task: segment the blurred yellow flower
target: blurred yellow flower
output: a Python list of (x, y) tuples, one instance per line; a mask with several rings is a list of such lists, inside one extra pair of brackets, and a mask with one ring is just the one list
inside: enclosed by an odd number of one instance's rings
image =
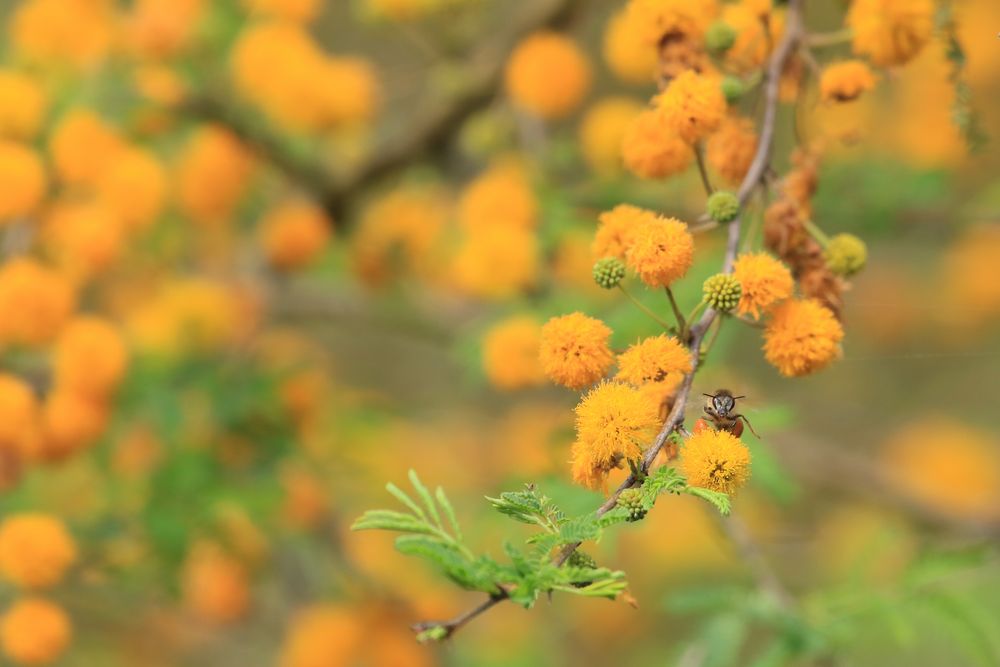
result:
[(627, 130), (635, 118), (643, 111), (644, 107), (640, 102), (628, 97), (608, 97), (599, 101), (588, 109), (579, 127), (579, 138), (582, 155), (590, 169), (601, 176), (612, 176), (622, 171), (622, 144)]
[(219, 624), (232, 623), (247, 614), (250, 603), (248, 575), (243, 564), (216, 544), (208, 541), (200, 541), (191, 546), (184, 564), (181, 582), (185, 606), (201, 620)]
[(42, 237), (46, 247), (58, 265), (75, 278), (86, 279), (107, 269), (119, 259), (125, 246), (125, 228), (117, 214), (108, 207), (96, 201), (85, 199), (68, 199), (58, 202), (48, 209), (45, 216)]
[(847, 102), (856, 99), (864, 92), (873, 90), (876, 82), (875, 77), (866, 63), (859, 60), (849, 60), (827, 65), (823, 70), (820, 80), (820, 89), (822, 100), (829, 102)]
[(667, 124), (683, 139), (689, 143), (694, 143), (719, 128), (725, 116), (727, 106), (718, 77), (698, 74), (689, 70), (682, 73), (671, 81), (664, 92), (654, 98), (657, 111), (662, 114)]
[(245, 194), (256, 164), (254, 157), (243, 143), (227, 129), (214, 125), (207, 125), (197, 130), (190, 138), (177, 162), (175, 180), (176, 198), (179, 208), (195, 222), (205, 224), (216, 224), (228, 222), (234, 210)]
[(30, 76), (15, 70), (7, 69), (0, 69), (0, 137), (21, 140), (31, 139), (37, 134), (48, 106), (48, 98), (40, 83)]
[(544, 382), (545, 377), (539, 357), (541, 341), (541, 325), (531, 316), (513, 316), (496, 324), (487, 331), (483, 339), (483, 366), (486, 376), (493, 385), (501, 389), (512, 390), (539, 385)]
[(750, 474), (750, 451), (738, 438), (727, 431), (706, 428), (698, 430), (686, 440), (682, 448), (680, 468), (690, 485), (732, 495), (745, 484)]
[(128, 148), (116, 153), (105, 169), (101, 173), (95, 185), (99, 201), (116, 212), (130, 229), (144, 229), (156, 221), (167, 202), (168, 190), (168, 180), (164, 167), (155, 154), (148, 150), (137, 148)]
[(0, 267), (0, 312), (17, 313), (17, 317), (7, 317), (0, 319), (0, 341), (18, 344), (36, 345), (49, 342), (56, 336), (74, 310), (76, 298), (74, 288), (63, 275), (33, 259), (25, 258), (16, 258), (8, 261)]
[(630, 24), (634, 29), (633, 39), (652, 46), (658, 46), (665, 36), (676, 34), (700, 39), (718, 12), (717, 0), (629, 0), (625, 10)]
[(114, 393), (125, 376), (128, 365), (129, 353), (120, 330), (109, 321), (95, 316), (80, 316), (71, 321), (61, 332), (55, 344), (53, 359), (53, 369), (56, 386), (95, 400), (105, 399)]
[(108, 407), (99, 399), (94, 399), (67, 389), (58, 387), (46, 397), (42, 410), (42, 437), (33, 454), (35, 458), (48, 462), (59, 462), (92, 446), (103, 434), (107, 426), (109, 415)]
[(46, 193), (47, 181), (45, 170), (39, 155), (32, 148), (9, 141), (0, 140), (0, 225), (30, 214), (38, 207)]
[(601, 321), (576, 312), (571, 314), (551, 319), (543, 326), (541, 336), (540, 359), (544, 373), (552, 381), (572, 389), (582, 389), (595, 383), (606, 375), (615, 359), (608, 345), (612, 331)]
[(469, 231), (493, 225), (510, 226), (531, 229), (535, 228), (538, 221), (538, 204), (525, 167), (517, 161), (509, 160), (496, 163), (479, 175), (463, 189), (458, 205), (458, 222)]
[(117, 132), (92, 110), (82, 107), (76, 107), (62, 116), (54, 128), (48, 145), (56, 176), (67, 184), (93, 184), (125, 145)]
[(680, 135), (677, 130), (659, 110), (647, 109), (636, 115), (626, 129), (622, 141), (622, 159), (627, 169), (638, 177), (649, 179), (658, 179), (684, 172), (695, 157), (691, 147)]
[(722, 178), (728, 185), (735, 186), (740, 184), (748, 171), (757, 150), (757, 137), (753, 122), (749, 119), (741, 116), (729, 115), (722, 122), (717, 130), (708, 137), (706, 148), (707, 162)]
[(62, 608), (46, 600), (38, 598), (23, 598), (14, 602), (0, 618), (0, 646), (7, 657), (14, 662), (23, 665), (45, 665), (56, 661), (66, 650), (72, 638), (72, 628), (69, 618)]
[(356, 652), (363, 642), (363, 629), (354, 610), (344, 607), (328, 604), (308, 608), (299, 612), (292, 618), (280, 657), (280, 667), (346, 667), (352, 663)]
[(586, 57), (576, 44), (568, 38), (553, 32), (538, 32), (527, 37), (515, 48), (508, 61), (505, 72), (505, 88), (517, 107), (542, 119), (558, 119), (569, 115), (578, 107), (589, 90), (592, 78), (590, 65)]
[(539, 270), (539, 258), (538, 239), (532, 232), (516, 227), (490, 226), (467, 234), (459, 247), (453, 260), (453, 276), (456, 286), (462, 291), (476, 297), (492, 299), (504, 299), (525, 291), (536, 284)]
[(791, 299), (784, 302), (775, 309), (764, 333), (765, 342), (763, 347), (767, 361), (776, 367), (783, 376), (790, 377), (803, 376), (823, 369), (841, 355), (841, 342), (844, 336), (843, 328), (830, 310), (814, 299)]
[[(657, 53), (655, 44), (637, 39), (636, 36), (643, 27), (641, 16), (637, 18), (628, 12), (621, 11), (610, 18), (605, 29), (603, 40), (603, 56), (609, 68), (618, 78), (627, 83), (639, 85), (649, 85), (655, 80), (657, 65)], [(639, 21), (640, 25), (634, 25), (634, 21)]]
[(626, 204), (620, 204), (610, 211), (604, 212), (599, 215), (599, 225), (592, 246), (592, 253), (594, 261), (608, 257), (615, 257), (624, 260), (626, 252), (630, 246), (636, 230), (640, 225), (654, 221), (658, 215), (650, 211), (634, 206)]
[(0, 576), (19, 587), (31, 589), (42, 589), (51, 587), (62, 581), (67, 571), (77, 559), (77, 550), (75, 542), (61, 520), (50, 515), (37, 513), (8, 514), (0, 524)]
[(39, 416), (39, 404), (33, 389), (22, 378), (6, 373), (0, 373), (0, 451), (14, 452), (16, 456), (21, 457), (29, 453), (29, 448), (33, 447)]
[(322, 8), (321, 0), (242, 0), (243, 4), (251, 14), (273, 17), (286, 20), (302, 22), (310, 22), (318, 16)]
[(285, 271), (304, 267), (315, 261), (327, 247), (331, 238), (332, 222), (320, 207), (305, 201), (289, 201), (278, 205), (266, 213), (260, 224), (261, 243), (268, 262), (274, 268)]
[(845, 21), (853, 31), (853, 49), (856, 54), (868, 56), (876, 66), (902, 65), (915, 57), (931, 38), (933, 30), (934, 6), (932, 0), (853, 0)]
[(11, 41), (18, 52), (29, 59), (47, 64), (69, 64), (82, 69), (95, 67), (101, 63), (109, 53), (114, 39), (114, 8), (111, 0), (27, 0), (19, 5), (10, 18), (9, 33)]

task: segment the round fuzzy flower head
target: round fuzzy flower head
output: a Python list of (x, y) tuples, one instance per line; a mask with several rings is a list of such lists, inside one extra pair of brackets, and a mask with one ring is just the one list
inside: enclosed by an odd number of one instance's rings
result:
[(618, 356), (618, 371), (616, 378), (637, 386), (665, 381), (670, 375), (686, 374), (692, 371), (692, 359), (690, 353), (677, 339), (663, 334), (646, 339), (629, 347), (626, 351)]
[(30, 449), (37, 424), (39, 407), (35, 391), (22, 379), (12, 374), (0, 373), (0, 451), (9, 450), (25, 453)]
[(653, 436), (659, 423), (658, 408), (655, 403), (638, 390), (625, 384), (614, 382), (605, 382), (591, 390), (575, 408), (577, 437), (572, 447), (572, 473), (574, 482), (593, 489), (601, 488), (610, 469), (618, 467), (622, 460), (641, 456), (645, 446)]
[(637, 29), (642, 29), (644, 25), (635, 26), (636, 20), (629, 12), (622, 11), (609, 19), (604, 34), (602, 52), (608, 67), (614, 75), (626, 83), (638, 85), (648, 85), (654, 81), (657, 67), (657, 59), (656, 44), (635, 39)]
[(753, 124), (749, 119), (732, 115), (725, 118), (718, 129), (708, 139), (706, 149), (706, 158), (708, 163), (722, 178), (726, 183), (735, 186), (741, 182), (749, 169), (757, 149), (757, 138)]
[(738, 310), (739, 315), (750, 315), (758, 320), (762, 313), (766, 313), (777, 304), (791, 296), (794, 282), (789, 269), (778, 260), (764, 253), (741, 254), (734, 263), (733, 274), (741, 286), (741, 294)]
[(545, 378), (539, 358), (541, 339), (541, 326), (530, 316), (515, 316), (497, 324), (486, 333), (483, 342), (483, 367), (487, 377), (494, 386), (506, 390), (513, 390), (541, 384)]
[(612, 332), (603, 322), (578, 312), (552, 319), (542, 327), (541, 344), (539, 356), (545, 375), (558, 384), (574, 389), (581, 389), (593, 384), (605, 376), (615, 359), (607, 343)]
[(827, 265), (834, 273), (845, 276), (850, 276), (863, 269), (867, 261), (867, 245), (855, 235), (843, 233), (831, 238), (824, 252)]
[(27, 75), (11, 70), (0, 70), (0, 136), (21, 140), (29, 139), (35, 136), (41, 124), (47, 105), (47, 98), (39, 83)]
[(68, 568), (75, 562), (77, 554), (75, 543), (61, 521), (45, 514), (16, 514), (6, 517), (0, 527), (0, 575), (17, 586), (36, 589), (49, 587), (60, 582)]
[(572, 40), (553, 32), (540, 32), (529, 36), (516, 47), (507, 64), (505, 74), (506, 89), (516, 106), (543, 119), (558, 119), (567, 116), (577, 108), (591, 86), (591, 69), (586, 57)]
[(92, 316), (74, 318), (60, 333), (55, 345), (53, 369), (57, 385), (74, 393), (96, 400), (103, 400), (115, 391), (125, 375), (128, 364), (128, 350), (121, 332), (108, 321)]
[(45, 665), (55, 662), (64, 652), (72, 639), (72, 628), (69, 618), (62, 608), (46, 600), (37, 598), (26, 598), (16, 601), (0, 618), (0, 647), (8, 658), (15, 663), (23, 665)]
[(477, 297), (492, 299), (508, 298), (529, 288), (536, 283), (539, 267), (538, 239), (531, 231), (516, 227), (500, 226), (488, 226), (469, 233), (459, 247), (453, 261), (453, 276), (458, 287), (464, 292)]
[(651, 179), (659, 179), (683, 172), (692, 162), (694, 154), (690, 146), (684, 141), (662, 113), (652, 109), (647, 109), (638, 114), (626, 128), (622, 142), (622, 159), (627, 169), (640, 178)]
[(642, 281), (651, 287), (665, 287), (684, 276), (692, 265), (694, 246), (693, 238), (685, 224), (676, 219), (655, 216), (650, 219), (644, 217), (633, 233), (630, 244), (626, 252), (626, 262), (639, 276)]
[(532, 229), (536, 227), (538, 220), (538, 203), (526, 167), (517, 161), (500, 161), (479, 175), (464, 188), (459, 202), (458, 213), (459, 224), (470, 231), (496, 225)]
[(792, 299), (785, 302), (775, 309), (764, 333), (765, 343), (763, 348), (767, 361), (776, 367), (781, 374), (787, 377), (803, 376), (821, 370), (840, 356), (844, 331), (832, 312), (815, 299), (797, 300)]
[(718, 13), (716, 0), (631, 0), (626, 7), (626, 14), (635, 28), (634, 39), (656, 47), (666, 35), (676, 34), (701, 38)]
[(218, 126), (210, 125), (201, 128), (195, 132), (183, 150), (176, 168), (175, 187), (178, 206), (189, 217), (201, 224), (222, 224), (229, 220), (235, 208), (245, 193), (254, 168), (254, 159), (250, 152), (231, 131)]
[(41, 202), (46, 192), (47, 180), (42, 161), (34, 150), (16, 143), (7, 141), (0, 141), (0, 225), (33, 212)]
[(656, 214), (644, 209), (626, 204), (620, 204), (613, 209), (599, 215), (599, 225), (591, 248), (593, 257), (597, 260), (610, 257), (625, 259), (626, 250), (630, 246), (635, 230), (645, 221), (656, 220)]
[(689, 143), (694, 143), (719, 128), (725, 116), (727, 104), (717, 78), (698, 74), (689, 70), (682, 73), (672, 80), (665, 91), (656, 98), (657, 109), (680, 137)]
[(904, 64), (916, 56), (932, 37), (933, 27), (934, 4), (932, 0), (854, 0), (847, 14), (846, 23), (853, 31), (853, 50), (856, 54), (868, 56), (874, 64), (881, 67)]
[(292, 201), (281, 204), (266, 214), (261, 223), (261, 243), (269, 264), (276, 269), (286, 271), (304, 267), (315, 261), (327, 247), (331, 234), (332, 223), (321, 208), (305, 201)]
[(681, 456), (680, 467), (686, 478), (689, 485), (732, 495), (744, 485), (750, 474), (750, 451), (738, 438), (727, 431), (707, 428), (694, 433), (684, 444)]
[(720, 190), (710, 195), (707, 200), (706, 205), (706, 209), (711, 219), (716, 222), (723, 223), (727, 223), (733, 221), (739, 215), (740, 207), (739, 199), (734, 193)]
[(242, 563), (212, 542), (199, 542), (192, 547), (184, 566), (182, 586), (186, 606), (200, 618), (206, 621), (222, 624), (234, 621), (245, 614), (250, 603), (247, 573)]
[(36, 345), (48, 342), (54, 338), (73, 311), (75, 304), (75, 295), (73, 287), (65, 276), (29, 258), (18, 258), (6, 262), (0, 269), (0, 313), (17, 313), (17, 317), (8, 317), (0, 320), (0, 340), (17, 344)]
[(864, 92), (874, 89), (876, 81), (874, 76), (867, 64), (859, 60), (851, 60), (828, 65), (822, 73), (820, 81), (820, 88), (822, 99), (829, 102), (848, 102), (856, 99)]

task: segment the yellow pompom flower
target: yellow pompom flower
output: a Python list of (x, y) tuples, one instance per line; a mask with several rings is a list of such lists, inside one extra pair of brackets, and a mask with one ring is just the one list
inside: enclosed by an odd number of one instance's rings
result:
[(49, 148), (56, 176), (62, 181), (68, 184), (93, 184), (125, 144), (113, 128), (107, 124), (93, 111), (85, 108), (75, 108), (62, 117), (54, 129), (49, 144)]
[(198, 130), (188, 142), (176, 166), (176, 194), (179, 209), (196, 222), (206, 224), (216, 224), (228, 221), (234, 209), (244, 195), (255, 165), (255, 160), (250, 152), (231, 131), (219, 126), (209, 125)]
[(491, 226), (468, 233), (453, 260), (453, 278), (458, 288), (471, 295), (483, 298), (498, 299), (507, 298), (526, 290), (537, 282), (539, 267), (539, 255), (538, 240), (534, 233), (517, 227)]
[(320, 0), (242, 0), (243, 4), (249, 12), (258, 15), (299, 22), (309, 22), (318, 16), (322, 7)]
[(582, 389), (595, 383), (606, 375), (614, 361), (614, 356), (609, 347), (609, 341), (612, 331), (601, 321), (577, 312), (549, 320), (542, 328), (539, 358), (545, 375), (554, 382), (572, 389)]
[(542, 31), (528, 36), (512, 52), (505, 70), (505, 83), (507, 92), (516, 106), (525, 111), (547, 120), (559, 119), (569, 115), (579, 106), (591, 86), (591, 68), (586, 56), (572, 40), (554, 32)]
[(733, 70), (739, 73), (749, 73), (763, 65), (769, 54), (769, 47), (779, 42), (783, 27), (783, 17), (779, 14), (771, 12), (770, 1), (763, 8), (757, 0), (743, 0), (725, 5), (721, 18), (723, 22), (734, 30), (736, 39), (725, 55), (725, 63)]
[(155, 222), (165, 205), (168, 193), (168, 179), (163, 166), (153, 153), (144, 149), (130, 148), (118, 152), (97, 180), (96, 190), (99, 201), (116, 212), (130, 229), (143, 229)]
[(708, 138), (706, 154), (707, 162), (722, 178), (729, 185), (736, 186), (740, 184), (748, 171), (757, 150), (757, 136), (752, 121), (746, 118), (737, 116), (727, 116), (716, 131)]
[(655, 98), (656, 108), (664, 117), (669, 126), (683, 139), (689, 143), (694, 143), (717, 129), (725, 117), (727, 104), (718, 79), (713, 76), (700, 75), (688, 69), (672, 80), (664, 92)]
[(572, 474), (574, 482), (591, 489), (600, 489), (610, 470), (619, 466), (623, 459), (634, 459), (639, 458), (654, 436), (659, 425), (659, 411), (655, 402), (635, 388), (619, 382), (604, 382), (590, 391), (576, 407), (576, 437), (571, 450)]
[(107, 426), (109, 415), (108, 407), (103, 401), (95, 399), (58, 387), (47, 396), (42, 409), (42, 440), (34, 456), (46, 462), (59, 462), (92, 446), (104, 433)]
[(514, 316), (494, 325), (485, 335), (483, 341), (483, 367), (488, 380), (496, 387), (506, 390), (514, 390), (538, 385), (544, 382), (545, 376), (540, 362), (541, 327), (535, 319), (529, 316)]
[(27, 0), (20, 4), (10, 17), (9, 32), (11, 42), (17, 51), (28, 59), (46, 64), (68, 64), (83, 69), (92, 68), (100, 64), (110, 51), (114, 38), (115, 5), (111, 0)]
[(630, 0), (625, 11), (634, 29), (633, 39), (655, 47), (668, 35), (677, 34), (689, 37), (701, 38), (719, 11), (716, 0)]
[(736, 437), (727, 431), (704, 428), (695, 433), (685, 441), (681, 454), (680, 468), (690, 486), (704, 488), (731, 495), (740, 489), (749, 478), (751, 457), (749, 449)]
[(13, 70), (5, 69), (0, 71), (0, 137), (22, 140), (32, 139), (37, 133), (48, 105), (47, 96), (37, 81), (28, 75)]
[(765, 342), (763, 347), (766, 360), (778, 369), (781, 374), (787, 377), (803, 376), (823, 369), (841, 355), (841, 342), (844, 336), (843, 328), (831, 311), (815, 299), (790, 299), (778, 306), (772, 313), (772, 317), (764, 333)]
[(20, 455), (28, 454), (33, 445), (39, 416), (39, 406), (34, 390), (22, 379), (14, 375), (0, 373), (0, 451), (12, 451)]
[(48, 210), (44, 218), (43, 241), (58, 265), (63, 268), (73, 277), (88, 278), (108, 268), (121, 256), (125, 240), (124, 226), (117, 214), (101, 203), (94, 201), (73, 199), (59, 202)]
[(902, 65), (914, 58), (930, 40), (934, 25), (934, 3), (930, 0), (853, 0), (845, 22), (853, 31), (853, 53), (868, 56), (874, 64), (880, 67)]
[(47, 588), (59, 583), (76, 560), (77, 556), (76, 544), (60, 519), (44, 514), (22, 513), (7, 515), (0, 526), (0, 575), (8, 581), (22, 588), (37, 589)]
[(620, 172), (623, 165), (621, 148), (627, 130), (635, 118), (644, 110), (644, 106), (636, 100), (625, 97), (609, 97), (598, 102), (589, 108), (580, 125), (579, 138), (582, 156), (592, 171), (603, 176), (611, 176)]
[(59, 335), (54, 348), (53, 368), (56, 386), (95, 400), (103, 400), (114, 393), (123, 379), (128, 365), (129, 353), (120, 330), (108, 321), (94, 316), (81, 316), (70, 322)]
[(458, 206), (458, 221), (467, 231), (495, 225), (532, 229), (537, 225), (538, 204), (524, 165), (514, 161), (503, 161), (492, 166), (478, 176), (463, 189)]
[(848, 102), (856, 99), (864, 92), (874, 89), (876, 81), (874, 75), (866, 63), (859, 60), (850, 60), (828, 65), (823, 71), (820, 80), (820, 89), (822, 100), (829, 102)]
[(326, 604), (311, 607), (297, 613), (292, 619), (281, 653), (279, 667), (346, 667), (351, 663), (356, 652), (362, 645), (364, 635), (361, 623), (355, 609)]
[(690, 145), (681, 138), (676, 129), (663, 114), (656, 110), (646, 109), (637, 115), (626, 128), (622, 142), (622, 159), (627, 169), (638, 177), (649, 179), (659, 179), (683, 172), (692, 162), (694, 155)]
[(929, 418), (909, 425), (892, 435), (882, 451), (881, 462), (888, 475), (904, 492), (925, 503), (953, 515), (975, 519), (992, 520), (1000, 518), (1000, 459), (995, 438), (957, 421), (938, 418)]
[(618, 371), (615, 377), (638, 387), (649, 383), (659, 383), (691, 372), (693, 368), (691, 353), (676, 338), (661, 334), (657, 336), (650, 337), (630, 346), (626, 351), (618, 355)]
[(15, 316), (0, 318), (0, 341), (16, 344), (37, 345), (52, 341), (74, 310), (76, 300), (74, 288), (64, 276), (32, 259), (16, 258), (5, 263), (0, 269), (0, 312), (18, 314)]
[(13, 142), (0, 140), (0, 225), (30, 214), (38, 207), (46, 193), (47, 181), (44, 167), (38, 154), (30, 148)]
[(38, 598), (24, 598), (13, 603), (0, 619), (0, 646), (7, 657), (15, 663), (22, 665), (45, 665), (55, 662), (66, 650), (72, 638), (72, 628), (69, 618), (62, 608), (48, 601)]
[(765, 253), (745, 253), (736, 258), (733, 268), (733, 274), (741, 286), (741, 294), (737, 312), (741, 315), (748, 315), (758, 319), (779, 303), (790, 297), (794, 286), (793, 278), (788, 268), (778, 260)]
[(649, 85), (655, 80), (657, 65), (657, 52), (655, 44), (636, 39), (636, 35), (642, 27), (634, 25), (635, 19), (627, 12), (622, 11), (611, 17), (606, 26), (603, 39), (603, 56), (611, 72), (624, 82), (639, 85)]
[(625, 259), (627, 265), (636, 272), (644, 283), (651, 287), (666, 287), (686, 274), (693, 262), (694, 241), (686, 225), (678, 220), (654, 215), (640, 218), (630, 238), (630, 243), (626, 250)]
[(279, 205), (267, 213), (261, 223), (261, 243), (270, 266), (280, 270), (291, 270), (304, 267), (316, 260), (327, 247), (331, 236), (332, 222), (320, 207), (304, 201), (292, 201)]
[(599, 215), (599, 225), (591, 248), (594, 261), (610, 257), (624, 260), (626, 252), (630, 245), (636, 229), (644, 223), (653, 221), (657, 218), (657, 214), (642, 208), (626, 204), (620, 204), (613, 209)]
[(189, 610), (202, 620), (219, 624), (230, 623), (245, 615), (249, 607), (250, 599), (248, 576), (245, 565), (213, 542), (198, 542), (192, 546), (184, 563), (181, 582), (184, 601)]
[(206, 4), (205, 0), (136, 0), (126, 17), (122, 32), (123, 39), (131, 52), (141, 58), (152, 60), (162, 60), (179, 55), (189, 46), (203, 15)]

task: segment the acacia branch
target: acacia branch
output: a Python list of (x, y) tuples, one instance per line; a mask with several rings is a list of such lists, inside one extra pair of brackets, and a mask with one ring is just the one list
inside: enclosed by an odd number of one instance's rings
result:
[[(753, 161), (739, 188), (738, 195), (742, 208), (766, 173), (769, 165), (775, 131), (781, 73), (803, 35), (802, 12), (803, 0), (789, 0), (785, 34), (770, 59), (766, 74), (765, 105), (759, 142)], [(709, 308), (690, 330), (687, 345), (696, 367), (685, 376), (675, 398), (670, 412), (653, 442), (643, 453), (641, 474), (647, 473), (662, 450), (669, 437), (683, 425), (685, 411), (695, 376), (700, 365), (701, 348), (705, 335), (718, 316), (714, 309)], [(442, 626), (449, 636), (462, 625), (507, 598), (506, 594), (491, 596), (485, 603), (451, 621), (436, 623), (422, 623), (415, 626), (424, 630)], [(723, 272), (730, 273), (739, 246), (741, 220), (738, 216), (730, 225), (723, 268)], [(599, 517), (614, 509), (622, 492), (638, 485), (641, 481), (631, 473), (594, 513)], [(582, 543), (577, 542), (565, 546), (553, 560), (558, 565), (563, 564)]]
[(181, 105), (181, 111), (195, 117), (224, 125), (259, 155), (307, 192), (324, 207), (337, 227), (346, 227), (348, 207), (357, 194), (381, 183), (418, 161), (443, 152), (468, 118), (491, 103), (498, 95), (508, 54), (524, 36), (543, 28), (557, 28), (568, 24), (585, 0), (536, 0), (527, 4), (530, 10), (512, 20), (513, 29), (498, 32), (475, 52), (449, 65), (458, 71), (455, 78), (464, 82), (452, 92), (437, 92), (428, 96), (434, 103), (427, 109), (415, 109), (411, 115), (415, 119), (404, 135), (375, 148), (370, 159), (346, 176), (339, 176), (314, 159), (296, 155), (291, 149), (286, 138), (269, 126), (250, 119), (243, 110), (232, 105), (225, 94), (202, 92), (192, 96)]

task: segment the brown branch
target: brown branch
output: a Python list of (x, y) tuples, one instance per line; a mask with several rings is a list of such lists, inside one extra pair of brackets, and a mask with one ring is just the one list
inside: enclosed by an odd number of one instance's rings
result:
[[(780, 77), (786, 63), (802, 36), (802, 23), (801, 16), (803, 0), (789, 0), (785, 34), (771, 58), (768, 66), (765, 96), (766, 101), (758, 149), (738, 191), (742, 208), (766, 173), (772, 149), (779, 96)], [(643, 475), (648, 472), (672, 433), (682, 427), (687, 403), (700, 361), (696, 361), (696, 367), (684, 377), (669, 414), (653, 442), (644, 452), (641, 469)], [(704, 336), (719, 314), (710, 307), (691, 329), (687, 343), (693, 359), (699, 360)], [(488, 600), (468, 613), (456, 618), (462, 622), (453, 628), (449, 625), (452, 621), (441, 623), (423, 623), (418, 626), (425, 630), (440, 626), (446, 628), (449, 636), (463, 624), (506, 598), (491, 596)], [(723, 271), (731, 272), (740, 239), (740, 219), (736, 218), (730, 225)], [(596, 516), (602, 516), (614, 508), (622, 491), (637, 485), (640, 481), (631, 473), (595, 512)], [(553, 561), (558, 565), (563, 564), (582, 543), (576, 542), (565, 546)]]
[(412, 125), (403, 137), (377, 147), (370, 160), (348, 175), (339, 177), (321, 164), (294, 154), (283, 136), (264, 124), (250, 120), (243, 111), (228, 102), (230, 95), (204, 92), (193, 96), (181, 105), (180, 110), (192, 116), (224, 125), (264, 159), (309, 193), (327, 210), (336, 227), (345, 227), (350, 203), (360, 193), (385, 181), (416, 162), (443, 152), (467, 119), (494, 100), (501, 87), (507, 55), (523, 37), (539, 29), (566, 26), (583, 4), (585, 0), (537, 0), (526, 4), (530, 9), (525, 16), (514, 20), (512, 29), (496, 31), (494, 38), (475, 52), (454, 65), (462, 71), (456, 76), (466, 83), (451, 94), (437, 93), (428, 96), (435, 104), (428, 110), (414, 109)]

